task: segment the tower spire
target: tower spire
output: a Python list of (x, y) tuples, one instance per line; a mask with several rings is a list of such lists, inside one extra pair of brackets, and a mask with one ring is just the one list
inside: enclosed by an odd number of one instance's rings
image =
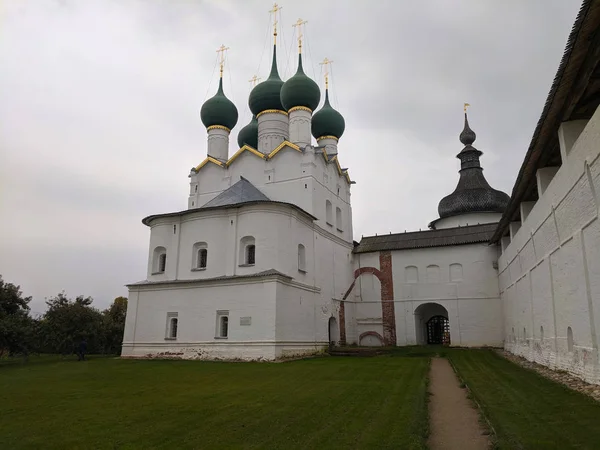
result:
[(302, 25), (306, 24), (307, 22), (299, 18), (295, 24), (292, 24), (294, 28), (298, 27), (298, 51), (300, 55), (302, 52), (302, 40), (303, 36), (302, 31)]
[(226, 47), (222, 44), (216, 51), (219, 55), (220, 75), (221, 80), (223, 77), (223, 73), (225, 57), (225, 52), (230, 49), (228, 48), (230, 47)]
[(274, 21), (273, 25), (274, 29), (273, 36), (274, 34), (274, 45), (276, 45), (277, 41), (277, 25), (278, 23), (277, 18), (277, 14), (282, 8), (276, 3), (274, 3), (273, 9), (268, 12), (273, 13), (274, 17)]
[(471, 105), (467, 103), (464, 103), (464, 114), (465, 118), (463, 131), (460, 133), (459, 138), (462, 144), (466, 146), (471, 146), (476, 139), (476, 135), (474, 131), (470, 127), (468, 121), (467, 112), (467, 108)]
[(330, 60), (326, 57), (320, 64), (320, 65), (324, 66), (325, 70), (325, 75), (324, 73), (326, 90), (328, 89), (329, 79), (329, 74), (328, 67), (333, 61)]

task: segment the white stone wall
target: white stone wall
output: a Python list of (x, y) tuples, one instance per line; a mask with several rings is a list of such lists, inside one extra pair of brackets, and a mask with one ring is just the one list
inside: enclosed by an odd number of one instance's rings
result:
[[(446, 309), (450, 326), (451, 346), (503, 346), (503, 321), (496, 266), (498, 255), (497, 247), (484, 244), (471, 244), (454, 246), (392, 251), (392, 266), (394, 293), (396, 333), (397, 345), (409, 345), (422, 344), (423, 324), (430, 317), (422, 317), (418, 312), (419, 306), (430, 304), (441, 305)], [(354, 289), (348, 299), (348, 310), (352, 310), (353, 322), (346, 319), (348, 342), (358, 342), (358, 337), (367, 330), (383, 334), (383, 323), (381, 301), (381, 285), (375, 276), (367, 273), (357, 277)], [(374, 267), (379, 269), (379, 252), (356, 255), (355, 269), (362, 267)]]
[[(538, 177), (540, 197), (533, 207), (527, 206), (528, 213), (522, 224), (514, 224), (511, 243), (505, 237), (503, 253), (499, 260), (501, 293), (504, 305), (505, 323), (505, 349), (552, 368), (566, 370), (591, 382), (600, 383), (600, 367), (598, 361), (598, 330), (600, 326), (600, 224), (598, 218), (598, 194), (600, 190), (600, 116), (598, 109), (577, 139), (559, 140), (563, 146), (568, 142), (573, 147), (561, 148), (564, 162), (549, 183), (547, 177)], [(572, 331), (573, 338), (571, 347), (568, 337), (569, 326)]]
[(490, 213), (481, 212), (477, 213), (462, 214), (457, 216), (439, 219), (435, 222), (435, 229), (440, 229), (451, 228), (461, 226), (474, 225), (481, 224), (496, 223), (500, 221), (502, 214), (500, 213)]

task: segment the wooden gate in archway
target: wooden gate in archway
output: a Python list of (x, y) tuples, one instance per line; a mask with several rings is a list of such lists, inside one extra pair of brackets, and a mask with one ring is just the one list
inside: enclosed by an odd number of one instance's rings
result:
[(427, 334), (427, 344), (438, 345), (450, 345), (450, 335), (449, 320), (445, 317), (440, 315), (436, 315), (429, 319), (426, 324)]

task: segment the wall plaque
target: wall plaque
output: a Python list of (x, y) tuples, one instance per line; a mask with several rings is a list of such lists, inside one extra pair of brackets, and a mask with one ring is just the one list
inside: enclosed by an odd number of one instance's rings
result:
[(240, 326), (250, 326), (251, 324), (251, 317), (240, 317)]

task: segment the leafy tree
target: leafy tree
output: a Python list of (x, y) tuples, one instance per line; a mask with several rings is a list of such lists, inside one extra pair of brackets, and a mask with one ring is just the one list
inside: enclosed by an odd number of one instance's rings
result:
[(29, 303), (32, 297), (23, 297), (19, 287), (11, 283), (6, 283), (0, 275), (0, 357), (6, 352), (11, 356), (17, 354), (27, 355), (30, 352), (34, 336), (35, 321), (29, 315)]
[(105, 332), (105, 352), (116, 354), (120, 354), (122, 344), (127, 308), (127, 297), (117, 297), (113, 302), (109, 308), (103, 311)]

